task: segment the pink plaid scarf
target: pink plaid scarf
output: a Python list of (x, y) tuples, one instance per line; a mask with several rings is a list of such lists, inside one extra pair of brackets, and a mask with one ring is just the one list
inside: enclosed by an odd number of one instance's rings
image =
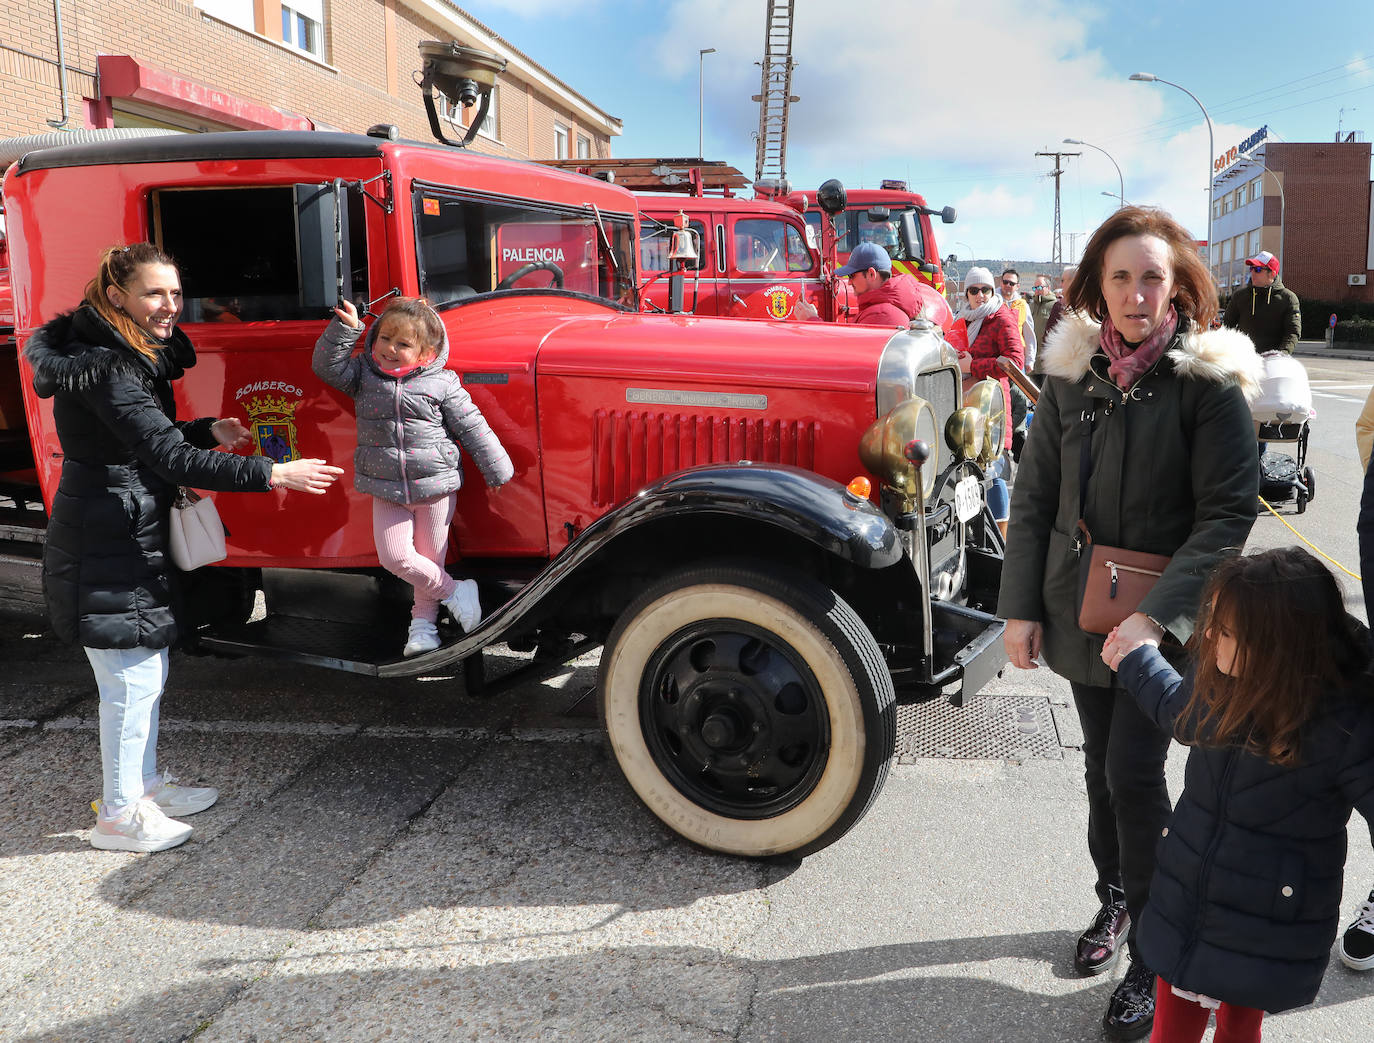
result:
[(1109, 373), (1120, 389), (1127, 389), (1150, 369), (1159, 358), (1178, 327), (1179, 319), (1176, 311), (1171, 304), (1168, 313), (1151, 335), (1137, 346), (1132, 347), (1124, 341), (1114, 326), (1109, 315), (1104, 318), (1100, 334), (1100, 346), (1110, 360)]

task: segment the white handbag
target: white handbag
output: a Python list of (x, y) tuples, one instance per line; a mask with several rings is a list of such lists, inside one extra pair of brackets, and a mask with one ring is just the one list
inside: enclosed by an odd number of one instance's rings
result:
[(174, 563), (181, 571), (191, 571), (204, 565), (223, 560), (227, 556), (224, 527), (212, 500), (201, 496), (193, 490), (181, 487), (170, 512), (169, 527), (169, 552)]

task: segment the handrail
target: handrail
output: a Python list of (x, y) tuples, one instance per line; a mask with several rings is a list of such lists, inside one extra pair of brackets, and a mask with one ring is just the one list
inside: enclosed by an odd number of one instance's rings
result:
[(1014, 361), (1002, 355), (996, 360), (996, 364), (1027, 397), (1033, 406), (1037, 403), (1039, 395), (1039, 388), (1036, 384)]

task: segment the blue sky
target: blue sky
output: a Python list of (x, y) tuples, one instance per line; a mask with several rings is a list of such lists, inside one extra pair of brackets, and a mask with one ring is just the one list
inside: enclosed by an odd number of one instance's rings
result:
[[(1203, 239), (1206, 231), (1208, 133), (1197, 104), (1176, 87), (1128, 81), (1131, 72), (1148, 71), (1186, 87), (1206, 106), (1214, 124), (1214, 155), (1238, 143), (1264, 124), (1278, 141), (1331, 141), (1337, 130), (1374, 130), (1374, 1), (1310, 0), (1302, 3), (1210, 4), (1168, 0), (1141, 3), (1041, 1), (988, 7), (981, 15), (964, 3), (893, 0), (869, 5), (797, 0), (794, 18), (794, 80), (786, 171), (795, 188), (812, 190), (829, 176), (850, 185), (875, 187), (881, 178), (904, 178), (934, 206), (956, 205), (958, 223), (935, 227), (942, 252), (996, 258), (1049, 259), (1053, 224), (1052, 161), (1033, 154), (1049, 150), (1081, 151), (1060, 180), (1064, 255), (1114, 208), (1119, 179), (1109, 159), (1093, 149), (1061, 144), (1074, 137), (1104, 148), (1122, 168), (1127, 201), (1164, 206)], [(699, 48), (717, 48), (705, 58), (704, 153), (753, 174), (762, 50), (766, 0), (457, 0), (462, 7), (623, 122), (626, 132), (611, 143), (615, 156), (692, 156), (697, 152)]]

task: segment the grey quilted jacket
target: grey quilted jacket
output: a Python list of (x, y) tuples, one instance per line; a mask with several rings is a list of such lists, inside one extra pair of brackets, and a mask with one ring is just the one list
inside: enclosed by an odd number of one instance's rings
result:
[(446, 334), (433, 361), (399, 378), (386, 373), (377, 366), (370, 351), (379, 323), (371, 325), (362, 353), (352, 355), (361, 330), (352, 328), (335, 318), (317, 341), (311, 365), (317, 377), (355, 399), (357, 438), (354, 484), (358, 492), (401, 504), (433, 499), (462, 487), (460, 444), (471, 456), (489, 485), (502, 486), (514, 475), (510, 457), (463, 386), (457, 374), (445, 368), (449, 350)]

